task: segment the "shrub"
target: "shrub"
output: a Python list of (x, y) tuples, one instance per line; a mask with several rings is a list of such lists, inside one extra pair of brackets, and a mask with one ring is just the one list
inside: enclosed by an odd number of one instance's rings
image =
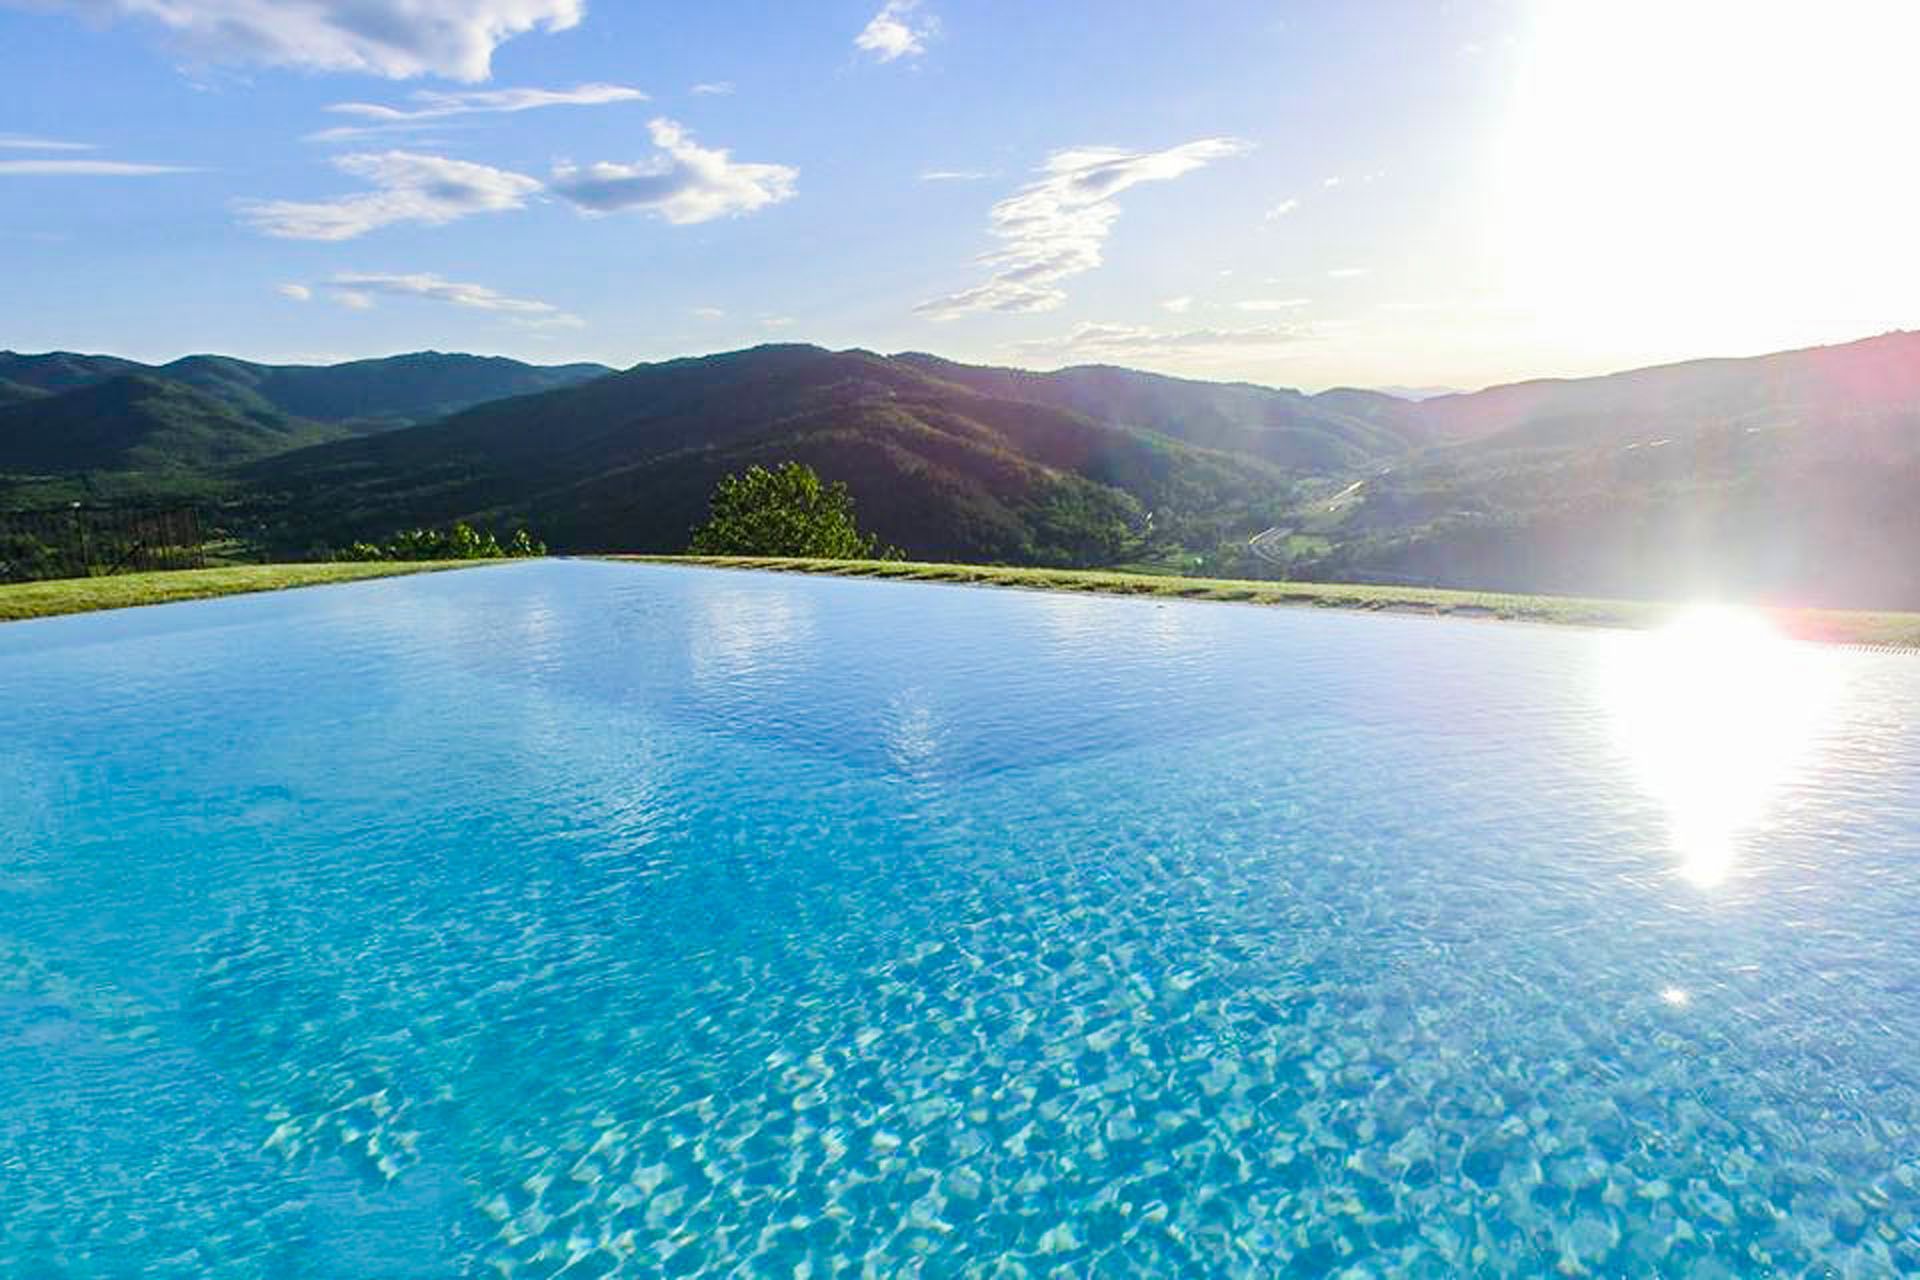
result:
[(547, 552), (546, 545), (523, 528), (516, 530), (503, 548), (493, 532), (479, 532), (465, 522), (458, 522), (446, 530), (416, 528), (397, 532), (380, 544), (359, 541), (337, 554), (336, 558), (355, 561), (377, 561), (469, 560), (544, 556)]

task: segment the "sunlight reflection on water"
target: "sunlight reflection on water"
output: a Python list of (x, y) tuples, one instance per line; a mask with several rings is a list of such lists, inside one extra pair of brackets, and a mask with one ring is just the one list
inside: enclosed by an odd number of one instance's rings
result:
[(1680, 875), (1703, 889), (1721, 884), (1735, 868), (1743, 843), (1769, 824), (1780, 790), (1804, 778), (1818, 762), (1821, 738), (1846, 692), (1846, 667), (1820, 647), (1788, 639), (1754, 610), (1699, 605), (1653, 633), (1623, 637), (1608, 650), (1602, 673), (1602, 692), (1619, 746), (1639, 787), (1665, 807)]

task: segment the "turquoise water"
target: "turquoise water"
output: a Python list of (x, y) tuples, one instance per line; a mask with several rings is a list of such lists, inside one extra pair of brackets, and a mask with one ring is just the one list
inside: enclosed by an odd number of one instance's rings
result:
[(584, 563), (544, 563), (0, 627), (0, 1276), (208, 1277), (1034, 1275), (1898, 1275), (1920, 1266), (1920, 658), (1752, 641), (1737, 626), (1664, 636)]

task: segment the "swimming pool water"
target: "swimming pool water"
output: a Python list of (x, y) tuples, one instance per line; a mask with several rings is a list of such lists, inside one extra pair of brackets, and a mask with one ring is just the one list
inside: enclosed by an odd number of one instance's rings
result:
[(1012, 1275), (1900, 1275), (1920, 1264), (1920, 658), (1776, 644), (1754, 659), (1646, 635), (559, 561), (0, 627), (0, 1276), (282, 1277)]

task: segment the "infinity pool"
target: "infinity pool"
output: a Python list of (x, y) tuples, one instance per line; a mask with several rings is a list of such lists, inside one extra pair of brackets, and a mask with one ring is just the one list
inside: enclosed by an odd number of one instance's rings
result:
[(0, 1276), (226, 1277), (1029, 1275), (1885, 1275), (1920, 1272), (1920, 658), (1787, 645), (1731, 617), (1648, 635), (562, 561), (0, 627)]

